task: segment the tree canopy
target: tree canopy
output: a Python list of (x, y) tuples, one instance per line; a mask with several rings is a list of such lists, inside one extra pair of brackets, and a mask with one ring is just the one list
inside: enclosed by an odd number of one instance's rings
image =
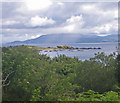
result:
[(120, 84), (120, 80), (119, 76), (120, 72), (119, 56), (115, 55), (115, 53), (111, 54), (107, 56), (103, 53), (99, 53), (95, 54), (95, 57), (88, 60), (82, 61), (75, 57), (74, 58), (68, 57), (64, 55), (59, 55), (59, 56), (52, 59), (49, 57), (45, 55), (40, 55), (37, 50), (30, 48), (26, 46), (18, 46), (14, 47), (3, 47), (2, 50), (2, 64), (3, 92), (3, 101), (119, 101), (119, 95), (120, 89), (118, 83)]

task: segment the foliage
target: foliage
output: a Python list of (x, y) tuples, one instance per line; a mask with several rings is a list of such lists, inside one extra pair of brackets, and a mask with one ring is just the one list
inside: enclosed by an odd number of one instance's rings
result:
[(59, 56), (52, 59), (49, 57), (45, 55), (39, 55), (37, 50), (34, 48), (27, 47), (22, 45), (23, 46), (9, 47), (3, 47), (2, 50), (2, 77), (3, 75), (4, 84), (10, 84), (3, 87), (3, 101), (114, 101), (118, 100), (118, 94), (120, 89), (119, 88), (118, 81), (115, 76), (116, 74), (116, 70), (118, 70), (116, 62), (116, 57), (115, 53), (111, 54), (107, 56), (103, 53), (101, 53), (95, 54), (95, 57), (88, 60), (82, 61), (75, 57), (73, 58), (68, 57), (64, 55), (59, 55)]
[(104, 94), (100, 94), (97, 92), (95, 92), (91, 90), (90, 90), (86, 92), (85, 92), (82, 94), (78, 94), (78, 98), (75, 100), (80, 101), (119, 101), (118, 93), (113, 91), (105, 92)]
[(118, 81), (120, 87), (120, 53), (117, 57), (116, 62), (117, 60), (116, 71), (116, 78)]

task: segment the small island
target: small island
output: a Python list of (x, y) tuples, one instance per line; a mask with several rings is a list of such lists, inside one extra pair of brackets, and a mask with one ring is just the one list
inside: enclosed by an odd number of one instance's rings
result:
[(97, 47), (91, 48), (93, 47), (85, 48), (81, 48), (75, 47), (77, 48), (66, 45), (62, 46), (64, 45), (58, 45), (57, 48), (62, 49), (102, 49), (100, 47), (96, 48)]
[(41, 51), (44, 50), (67, 50), (65, 49), (72, 50), (84, 50), (97, 49), (102, 49), (99, 47), (84, 47), (82, 48), (74, 47), (66, 45), (59, 45), (56, 47), (38, 47), (32, 46), (28, 46), (28, 48), (31, 48), (36, 49)]

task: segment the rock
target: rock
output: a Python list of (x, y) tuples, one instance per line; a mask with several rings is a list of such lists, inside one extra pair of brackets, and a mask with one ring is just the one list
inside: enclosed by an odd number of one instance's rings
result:
[(54, 50), (52, 51), (57, 52), (59, 50)]
[(62, 45), (58, 45), (57, 48), (63, 48), (63, 46)]
[(62, 51), (62, 49), (58, 50), (61, 51)]
[(102, 48), (97, 48), (93, 47), (95, 48), (90, 47), (86, 48), (77, 48), (71, 47), (67, 45), (61, 46), (63, 45), (58, 45), (57, 47), (61, 49), (71, 49), (69, 50), (74, 49), (86, 49), (84, 50), (93, 49), (100, 49)]
[(43, 51), (46, 52), (48, 52), (48, 50)]

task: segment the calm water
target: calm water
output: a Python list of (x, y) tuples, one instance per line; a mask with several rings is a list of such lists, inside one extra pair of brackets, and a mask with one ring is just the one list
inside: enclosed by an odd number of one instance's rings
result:
[[(28, 44), (32, 46), (45, 47), (56, 47), (58, 45), (68, 45), (74, 47), (83, 48), (94, 47), (92, 48), (96, 47), (96, 48), (100, 47), (102, 49), (98, 49), (84, 50), (63, 50), (59, 51), (47, 50), (40, 51), (40, 54), (46, 54), (52, 58), (61, 54), (66, 54), (64, 55), (71, 57), (75, 57), (73, 56), (77, 57), (82, 60), (88, 59), (95, 56), (93, 55), (98, 52), (105, 52), (106, 55), (110, 55), (109, 54), (117, 51), (118, 44), (116, 43), (73, 43), (71, 44)], [(5, 46), (11, 46), (9, 45), (2, 45)], [(14, 46), (16, 45), (11, 45)]]
[(95, 48), (99, 47), (102, 49), (98, 49), (84, 50), (69, 50), (55, 51), (48, 50), (47, 52), (46, 50), (39, 52), (42, 54), (46, 54), (52, 58), (53, 57), (57, 56), (61, 54), (65, 54), (65, 55), (73, 58), (74, 56), (77, 57), (82, 60), (88, 59), (95, 56), (93, 55), (98, 52), (105, 52), (106, 55), (110, 55), (109, 54), (117, 51), (117, 43), (90, 43), (92, 44), (88, 43), (90, 44), (86, 43), (87, 44), (83, 43), (85, 44), (78, 43), (74, 43), (76, 44), (69, 44), (69, 46), (77, 47), (81, 48), (84, 47), (88, 48), (89, 47), (97, 47)]

